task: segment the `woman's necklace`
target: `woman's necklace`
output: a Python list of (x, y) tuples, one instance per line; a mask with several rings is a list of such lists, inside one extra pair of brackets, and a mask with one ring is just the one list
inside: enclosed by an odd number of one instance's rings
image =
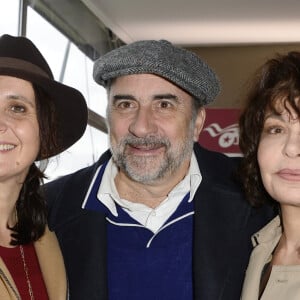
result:
[(30, 297), (31, 300), (34, 300), (34, 297), (32, 288), (29, 275), (29, 271), (26, 263), (24, 252), (23, 246), (21, 244), (19, 247), (22, 260), (27, 284), (28, 288), (28, 290)]

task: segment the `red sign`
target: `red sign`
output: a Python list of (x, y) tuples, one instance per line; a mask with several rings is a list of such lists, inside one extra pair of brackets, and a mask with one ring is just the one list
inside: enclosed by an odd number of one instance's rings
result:
[(206, 148), (214, 151), (221, 152), (230, 156), (240, 156), (241, 152), (239, 148), (239, 142), (238, 121), (240, 110), (238, 109), (229, 109), (207, 108), (206, 111), (206, 120), (203, 128), (201, 133), (199, 137), (199, 142), (202, 146)]

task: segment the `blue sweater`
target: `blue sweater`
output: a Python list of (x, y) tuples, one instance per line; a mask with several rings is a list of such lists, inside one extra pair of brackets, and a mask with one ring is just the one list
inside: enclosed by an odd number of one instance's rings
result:
[(156, 234), (146, 228), (128, 215), (121, 207), (116, 204), (117, 208), (118, 216), (114, 216), (97, 198), (97, 192), (104, 170), (104, 166), (95, 181), (85, 207), (87, 209), (99, 210), (105, 212), (108, 221), (107, 225), (108, 269), (108, 287), (110, 300), (161, 300), (176, 299), (189, 300), (193, 299), (192, 274), (192, 253), (193, 219), (193, 202), (189, 202), (189, 194), (186, 195), (175, 212)]

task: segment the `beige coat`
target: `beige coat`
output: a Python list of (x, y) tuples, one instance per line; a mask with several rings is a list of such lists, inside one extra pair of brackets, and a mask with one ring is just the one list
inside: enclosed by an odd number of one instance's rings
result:
[[(48, 294), (50, 300), (67, 300), (67, 283), (65, 270), (62, 256), (55, 234), (51, 232), (46, 227), (46, 231), (43, 237), (38, 241), (34, 243), (35, 248), (39, 262), (41, 270)], [(18, 291), (11, 275), (5, 265), (2, 259), (0, 257), (0, 299), (13, 300), (21, 299)]]
[[(247, 270), (241, 297), (242, 300), (258, 300), (261, 274), (264, 265), (272, 259), (272, 253), (278, 243), (282, 233), (282, 229), (280, 225), (280, 221), (279, 217), (276, 217), (260, 231), (253, 236), (252, 241), (255, 248), (252, 252)], [(281, 265), (279, 266), (273, 266), (271, 274), (268, 283), (260, 300), (280, 300), (284, 299), (289, 300), (300, 300), (300, 265), (288, 266)]]

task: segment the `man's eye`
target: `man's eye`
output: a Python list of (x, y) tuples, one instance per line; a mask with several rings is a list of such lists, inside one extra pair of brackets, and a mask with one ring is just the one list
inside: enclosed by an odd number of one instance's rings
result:
[(118, 106), (122, 108), (130, 108), (131, 106), (130, 102), (123, 102), (118, 105)]
[(167, 108), (171, 106), (170, 105), (168, 102), (162, 102), (160, 106), (163, 108)]
[(132, 108), (133, 106), (133, 104), (129, 101), (124, 101), (116, 103), (115, 107), (119, 109), (125, 109)]
[(162, 101), (159, 103), (159, 107), (164, 109), (168, 108), (172, 108), (173, 107), (172, 103), (171, 103), (168, 101)]

